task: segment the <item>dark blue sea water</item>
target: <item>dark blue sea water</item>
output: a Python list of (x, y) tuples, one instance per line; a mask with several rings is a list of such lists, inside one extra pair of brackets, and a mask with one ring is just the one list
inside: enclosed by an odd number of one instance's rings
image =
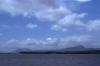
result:
[(0, 54), (0, 66), (100, 66), (100, 54)]

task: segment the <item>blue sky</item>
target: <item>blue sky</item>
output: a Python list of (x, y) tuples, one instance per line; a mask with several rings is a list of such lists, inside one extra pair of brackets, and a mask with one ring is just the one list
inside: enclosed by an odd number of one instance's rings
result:
[[(13, 50), (20, 48), (32, 48), (35, 47), (36, 49), (40, 49), (40, 47), (39, 46), (43, 46), (42, 50), (49, 48), (56, 48), (56, 49), (60, 48), (64, 48), (64, 46), (69, 47), (73, 46), (82, 45), (88, 48), (89, 47), (96, 48), (100, 48), (100, 41), (99, 43), (100, 35), (99, 37), (100, 29), (99, 31), (100, 25), (100, 16), (99, 14), (100, 10), (99, 5), (100, 1), (98, 0), (0, 0), (0, 40), (1, 46), (0, 48), (2, 49), (1, 52), (5, 50), (5, 51), (8, 50), (4, 48), (8, 48), (9, 50)], [(55, 46), (55, 41), (56, 42), (57, 42), (60, 41), (59, 44), (60, 45)], [(77, 44), (70, 43), (71, 41), (75, 41)], [(32, 46), (32, 47), (29, 46), (30, 43), (34, 44)], [(27, 41), (26, 42), (24, 45), (23, 41)], [(54, 45), (54, 46), (49, 46), (49, 44)], [(19, 47), (20, 44), (23, 47)], [(61, 44), (64, 43), (64, 45)], [(37, 46), (38, 44), (40, 45), (38, 46)], [(9, 47), (8, 45), (9, 43)], [(34, 45), (35, 43), (36, 45)], [(17, 48), (16, 47), (17, 44)], [(60, 46), (62, 47), (58, 47)], [(38, 42), (39, 41), (41, 42)]]

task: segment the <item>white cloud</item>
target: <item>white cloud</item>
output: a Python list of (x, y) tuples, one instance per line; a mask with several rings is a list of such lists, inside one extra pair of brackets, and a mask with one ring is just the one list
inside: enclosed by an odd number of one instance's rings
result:
[[(64, 26), (70, 26), (74, 25), (78, 26), (82, 26), (83, 24), (80, 19), (81, 18), (83, 18), (83, 14), (72, 14), (68, 15), (58, 22), (59, 25)], [(81, 17), (81, 15), (82, 15), (82, 16)]]
[(93, 0), (76, 0), (74, 1), (83, 2), (89, 2)]
[(51, 41), (52, 39), (53, 38), (49, 37), (45, 40)]
[(66, 16), (62, 19), (57, 22), (56, 25), (54, 25), (50, 28), (54, 30), (60, 30), (65, 31), (69, 28), (67, 27), (76, 27), (80, 28), (85, 26), (84, 21), (83, 23), (81, 19), (85, 17), (86, 14), (85, 13), (81, 14), (80, 14), (72, 13), (74, 14), (70, 14)]
[(37, 28), (38, 26), (38, 25), (30, 23), (29, 22), (26, 26), (26, 28), (31, 29)]
[(56, 24), (57, 25), (53, 25), (51, 28), (51, 30), (57, 31), (61, 30), (60, 31), (66, 32), (67, 30), (67, 28), (64, 28), (60, 25)]
[(58, 21), (68, 14), (72, 13), (71, 12), (70, 10), (62, 6), (60, 6), (56, 8), (50, 8), (46, 10), (41, 11), (36, 13), (36, 15), (40, 20), (47, 21), (57, 22)]
[(60, 1), (50, 0), (27, 0), (29, 1), (25, 0), (2, 0), (4, 1), (0, 0), (0, 9), (13, 15), (21, 15), (19, 14), (26, 16), (31, 15), (29, 16), (33, 16), (35, 12), (36, 12), (49, 9), (49, 8), (53, 8), (57, 6), (58, 4), (56, 3)]
[(99, 27), (100, 29), (100, 20), (91, 20), (87, 22), (86, 27), (87, 30), (91, 31), (95, 30), (100, 31)]

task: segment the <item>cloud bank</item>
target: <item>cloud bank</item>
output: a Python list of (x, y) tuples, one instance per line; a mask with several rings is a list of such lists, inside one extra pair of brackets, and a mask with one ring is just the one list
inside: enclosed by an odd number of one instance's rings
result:
[(20, 49), (29, 49), (33, 51), (47, 51), (54, 50), (52, 51), (66, 48), (68, 48), (77, 46), (81, 46), (80, 45), (85, 47), (86, 48), (96, 48), (94, 49), (99, 48), (100, 48), (100, 43), (98, 39), (97, 41), (94, 37), (87, 35), (83, 35), (79, 36), (70, 36), (63, 38), (50, 38), (50, 37), (46, 39), (42, 40), (32, 39), (34, 38), (29, 38), (25, 40), (20, 40), (12, 39), (5, 42), (1, 42), (0, 45), (0, 50), (1, 54), (3, 51), (3, 53), (7, 52), (5, 53), (9, 52), (13, 52)]

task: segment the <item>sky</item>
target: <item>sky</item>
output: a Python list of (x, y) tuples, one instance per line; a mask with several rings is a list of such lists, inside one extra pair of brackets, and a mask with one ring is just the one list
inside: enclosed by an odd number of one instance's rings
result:
[(10, 52), (18, 49), (25, 48), (33, 50), (54, 50), (59, 49), (72, 47), (80, 45), (84, 46), (86, 48), (100, 48), (100, 35), (99, 37), (100, 29), (100, 16), (99, 14), (100, 10), (99, 5), (100, 1), (98, 0), (0, 0), (0, 52)]

